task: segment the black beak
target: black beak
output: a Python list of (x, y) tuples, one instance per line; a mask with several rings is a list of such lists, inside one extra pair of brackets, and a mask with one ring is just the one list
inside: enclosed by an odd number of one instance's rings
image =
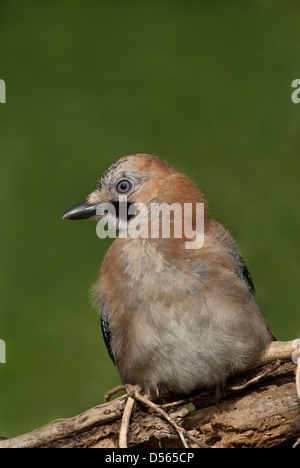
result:
[(82, 219), (86, 219), (96, 215), (96, 213), (98, 205), (93, 205), (91, 206), (86, 203), (86, 201), (84, 201), (76, 205), (64, 213), (66, 214), (63, 215), (63, 219), (78, 220)]

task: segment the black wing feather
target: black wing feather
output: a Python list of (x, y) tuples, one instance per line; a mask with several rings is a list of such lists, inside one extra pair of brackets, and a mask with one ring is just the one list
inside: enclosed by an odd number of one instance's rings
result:
[(109, 323), (108, 319), (104, 316), (102, 314), (101, 319), (101, 327), (104, 340), (105, 343), (110, 357), (113, 361), (115, 365), (114, 355), (113, 357), (111, 346), (111, 338), (112, 340), (111, 333), (109, 327)]
[(249, 291), (253, 296), (255, 292), (254, 282), (253, 284), (253, 282), (249, 271), (242, 258), (239, 254), (235, 253), (234, 255), (238, 262), (239, 266), (237, 270), (237, 274), (239, 278), (243, 280)]

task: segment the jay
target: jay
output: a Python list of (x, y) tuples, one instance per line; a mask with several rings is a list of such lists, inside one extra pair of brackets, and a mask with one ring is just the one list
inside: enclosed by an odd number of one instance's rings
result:
[[(64, 219), (101, 219), (96, 210), (101, 204), (109, 202), (116, 206), (115, 217), (118, 224), (120, 194), (126, 197), (128, 207), (140, 202), (150, 209), (151, 203), (193, 203), (201, 203), (204, 208), (204, 242), (200, 249), (186, 249), (186, 237), (178, 238), (171, 234), (168, 239), (160, 234), (154, 237), (116, 237), (106, 254), (101, 267), (99, 280), (96, 286), (96, 295), (101, 318), (103, 336), (110, 356), (117, 367), (123, 384), (139, 385), (145, 392), (160, 391), (170, 391), (176, 393), (186, 393), (201, 387), (221, 388), (230, 375), (242, 371), (257, 361), (271, 340), (275, 339), (264, 319), (255, 298), (253, 282), (235, 241), (227, 229), (209, 216), (208, 206), (202, 193), (187, 176), (179, 172), (165, 161), (155, 156), (144, 154), (135, 154), (121, 158), (101, 175), (94, 190), (85, 201), (65, 212)], [(195, 213), (192, 211), (192, 222), (195, 227)], [(135, 218), (132, 214), (128, 219), (129, 224)], [(175, 215), (170, 224), (176, 222)]]

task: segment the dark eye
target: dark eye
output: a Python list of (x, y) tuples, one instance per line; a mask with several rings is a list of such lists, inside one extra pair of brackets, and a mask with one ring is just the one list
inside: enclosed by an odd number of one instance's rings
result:
[(129, 192), (131, 190), (132, 186), (131, 182), (127, 180), (123, 180), (117, 183), (116, 189), (118, 192), (123, 194)]

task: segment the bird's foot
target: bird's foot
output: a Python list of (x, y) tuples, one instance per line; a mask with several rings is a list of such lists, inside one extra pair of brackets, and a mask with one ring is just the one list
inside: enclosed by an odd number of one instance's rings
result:
[(125, 386), (126, 385), (118, 385), (105, 393), (104, 398), (104, 403), (106, 403), (110, 401), (111, 397), (120, 391), (126, 391)]
[(159, 405), (155, 403), (150, 399), (150, 395), (141, 395), (141, 387), (137, 385), (135, 386), (127, 384), (125, 386), (128, 397), (124, 410), (121, 426), (120, 432), (119, 443), (119, 448), (127, 448), (127, 437), (129, 425), (129, 421), (134, 407), (135, 402), (140, 402), (145, 406), (154, 410), (157, 414), (168, 422), (177, 432), (182, 443), (185, 448), (189, 448), (187, 441), (187, 439), (202, 448), (207, 448), (207, 446), (189, 433), (189, 432), (176, 422), (174, 418), (170, 415)]

